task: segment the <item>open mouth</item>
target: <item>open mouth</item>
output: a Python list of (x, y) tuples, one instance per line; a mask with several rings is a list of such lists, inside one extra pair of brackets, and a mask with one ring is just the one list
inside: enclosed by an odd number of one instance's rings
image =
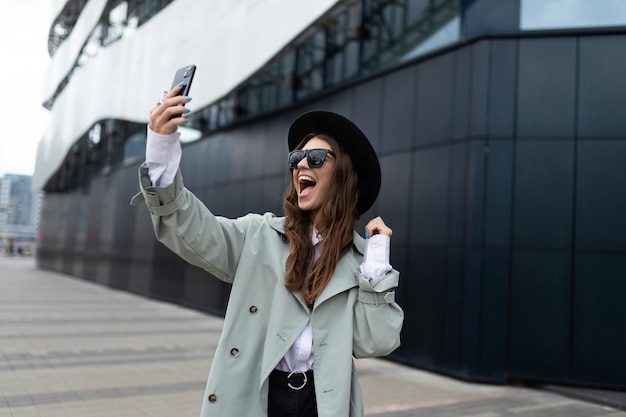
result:
[(311, 177), (309, 176), (303, 175), (299, 177), (298, 178), (300, 186), (300, 191), (301, 193), (306, 189), (310, 187), (314, 187), (316, 185), (316, 181)]

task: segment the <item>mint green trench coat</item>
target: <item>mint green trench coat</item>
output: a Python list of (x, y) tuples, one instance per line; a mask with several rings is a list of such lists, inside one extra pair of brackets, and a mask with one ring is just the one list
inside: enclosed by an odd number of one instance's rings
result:
[[(284, 218), (269, 214), (250, 214), (234, 220), (215, 216), (191, 192), (184, 188), (180, 171), (172, 185), (164, 188), (152, 187), (143, 164), (140, 170), (141, 192), (132, 199), (134, 206), (144, 199), (150, 211), (156, 237), (169, 248), (190, 263), (204, 269), (216, 277), (232, 285), (222, 333), (211, 367), (201, 410), (201, 417), (267, 416), (268, 376), (309, 322), (309, 311), (301, 294), (289, 292), (284, 285), (285, 267), (290, 248), (284, 234)], [(364, 240), (355, 232), (354, 247), (339, 262), (332, 278), (315, 303), (311, 318), (314, 347), (314, 380), (319, 417), (359, 417), (364, 415), (361, 390), (356, 376), (353, 358), (377, 357), (389, 354), (401, 344), (399, 336), (403, 321), (403, 312), (394, 300), (399, 274), (394, 270), (375, 280), (360, 274)]]

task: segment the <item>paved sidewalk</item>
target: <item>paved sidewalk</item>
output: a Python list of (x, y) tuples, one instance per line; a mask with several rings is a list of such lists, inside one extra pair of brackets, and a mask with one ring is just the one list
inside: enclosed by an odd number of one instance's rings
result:
[[(221, 331), (222, 320), (200, 312), (105, 287), (98, 284), (57, 273), (37, 269), (32, 259), (0, 258), (0, 417), (98, 417), (117, 416), (185, 417), (198, 415), (211, 360)], [(357, 365), (364, 394), (367, 415), (374, 417), (487, 417), (510, 416), (626, 417), (626, 412), (561, 396), (557, 394), (516, 387), (471, 384), (395, 364), (384, 360), (358, 360)]]

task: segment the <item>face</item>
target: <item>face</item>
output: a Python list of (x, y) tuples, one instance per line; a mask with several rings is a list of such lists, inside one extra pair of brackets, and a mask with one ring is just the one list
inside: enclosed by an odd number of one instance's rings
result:
[[(328, 154), (322, 166), (317, 168), (312, 168), (308, 166), (307, 157), (299, 162), (295, 169), (292, 170), (292, 181), (298, 197), (298, 205), (301, 210), (313, 212), (313, 216), (328, 197), (335, 161), (333, 156)], [(314, 137), (307, 142), (302, 149), (332, 149), (328, 142), (318, 137)]]

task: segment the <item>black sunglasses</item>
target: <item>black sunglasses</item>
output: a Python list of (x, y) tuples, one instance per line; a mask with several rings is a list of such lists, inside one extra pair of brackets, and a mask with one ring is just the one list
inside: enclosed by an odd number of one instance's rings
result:
[(300, 149), (299, 150), (295, 150), (289, 153), (288, 161), (288, 165), (290, 169), (295, 169), (301, 160), (302, 161), (306, 156), (308, 165), (311, 168), (317, 168), (322, 166), (325, 161), (328, 154), (329, 154), (336, 158), (336, 155), (331, 150), (325, 149), (308, 149), (304, 150)]

